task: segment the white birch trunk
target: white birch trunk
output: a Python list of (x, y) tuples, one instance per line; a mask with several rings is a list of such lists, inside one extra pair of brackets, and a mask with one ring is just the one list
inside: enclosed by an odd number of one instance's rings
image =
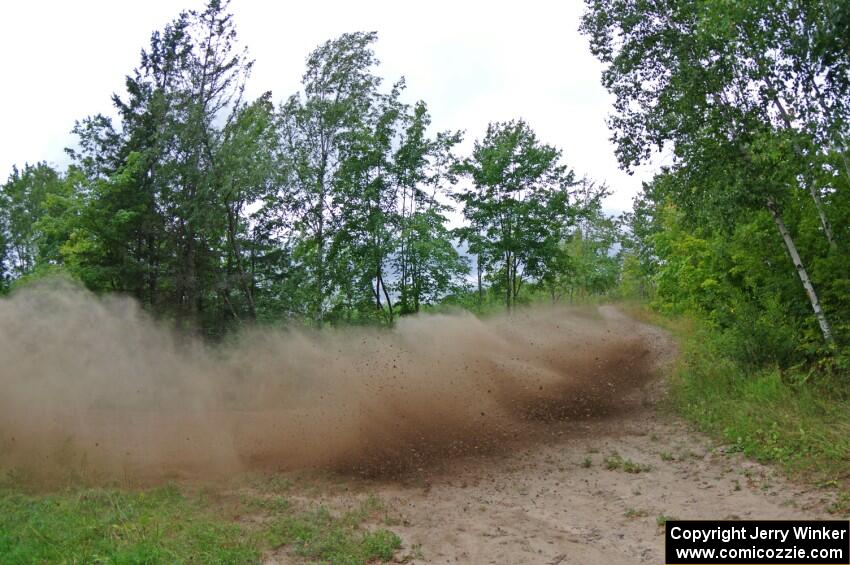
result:
[(795, 244), (775, 204), (772, 200), (768, 200), (767, 206), (782, 237), (797, 272), (808, 297), (826, 343), (830, 345), (833, 341), (831, 330), (827, 319), (821, 307), (815, 290), (803, 265)]

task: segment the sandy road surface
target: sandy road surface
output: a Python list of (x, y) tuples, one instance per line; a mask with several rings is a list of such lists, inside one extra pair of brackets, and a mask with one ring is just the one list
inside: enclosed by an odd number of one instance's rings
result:
[[(658, 379), (631, 393), (614, 414), (589, 420), (553, 423), (549, 440), (512, 453), (451, 461), (435, 469), (392, 480), (355, 480), (317, 496), (316, 500), (335, 508), (350, 506), (370, 493), (379, 496), (398, 518), (392, 528), (405, 542), (399, 560), (416, 563), (473, 563), (606, 564), (661, 563), (663, 551), (663, 529), (658, 524), (660, 515), (692, 519), (753, 518), (763, 519), (822, 518), (827, 495), (821, 491), (807, 491), (782, 479), (773, 470), (729, 453), (702, 435), (688, 430), (685, 423), (659, 409), (662, 383)], [(611, 307), (602, 307), (602, 315), (631, 325), (648, 338), (663, 364), (675, 353), (671, 340), (659, 329), (633, 322)], [(267, 563), (294, 563), (285, 547), (267, 556)]]

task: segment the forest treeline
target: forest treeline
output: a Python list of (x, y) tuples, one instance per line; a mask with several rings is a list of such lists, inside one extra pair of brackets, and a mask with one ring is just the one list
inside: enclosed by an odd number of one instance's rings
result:
[(252, 101), (244, 98), (253, 60), (239, 42), (226, 3), (211, 0), (204, 11), (183, 13), (152, 37), (121, 93), (113, 96), (115, 119), (99, 115), (80, 120), (74, 128), (78, 141), (67, 170), (58, 171), (43, 163), (14, 170), (0, 192), (0, 286), (6, 291), (49, 272), (64, 271), (95, 291), (129, 293), (157, 316), (212, 337), (252, 322), (385, 323), (443, 302), (469, 308), (606, 294), (647, 299), (662, 311), (695, 314), (725, 337), (728, 351), (744, 364), (791, 366), (824, 362), (846, 375), (850, 361), (850, 89), (850, 4), (842, 1), (761, 0), (688, 2), (681, 0), (587, 0), (580, 31), (604, 67), (602, 82), (615, 99), (609, 124), (621, 166), (629, 170), (661, 154), (666, 164), (636, 199), (633, 210), (614, 220), (601, 211), (607, 187), (576, 175), (557, 148), (542, 142), (523, 120), (490, 123), (465, 156), (459, 153), (466, 132), (433, 132), (427, 103), (406, 101), (404, 80), (384, 82), (373, 49), (376, 33), (348, 33), (324, 43), (307, 56), (300, 90), (282, 101), (267, 93)]
[(125, 91), (112, 97), (116, 119), (96, 114), (75, 123), (77, 141), (67, 170), (59, 171), (44, 163), (14, 169), (0, 192), (0, 286), (6, 290), (60, 270), (95, 291), (129, 294), (160, 318), (173, 320), (178, 327), (213, 337), (253, 321), (312, 323), (392, 323), (395, 318), (443, 301), (474, 307), (498, 301), (510, 307), (532, 291), (556, 300), (579, 289), (601, 293), (616, 285), (616, 222), (602, 214), (601, 201), (608, 189), (577, 175), (563, 163), (560, 150), (541, 141), (523, 120), (490, 124), (469, 155), (458, 155), (463, 132), (433, 132), (426, 102), (405, 102), (403, 78), (386, 85), (373, 50), (376, 33), (348, 33), (322, 44), (307, 57), (300, 90), (280, 102), (269, 93), (249, 101), (244, 94), (253, 62), (241, 43), (226, 2), (211, 0), (203, 11), (185, 11), (163, 29), (153, 33), (137, 67), (126, 77)]
[(625, 293), (649, 297), (664, 311), (697, 313), (722, 335), (724, 350), (744, 365), (791, 367), (812, 362), (826, 364), (849, 385), (850, 361), (850, 203), (850, 3), (843, 1), (760, 0), (691, 2), (678, 0), (616, 1), (587, 0), (581, 30), (604, 67), (603, 83), (615, 99), (610, 125), (620, 164), (626, 169), (648, 161), (659, 152), (668, 163), (635, 200), (633, 211), (626, 215), (622, 283)]

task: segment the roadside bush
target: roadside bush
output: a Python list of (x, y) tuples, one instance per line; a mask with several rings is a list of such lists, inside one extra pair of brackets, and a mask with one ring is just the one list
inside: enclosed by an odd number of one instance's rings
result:
[(730, 325), (716, 337), (720, 342), (722, 351), (735, 362), (749, 369), (770, 366), (777, 366), (781, 368), (787, 368), (800, 360), (798, 347), (799, 339), (797, 329), (787, 317), (777, 298), (773, 297), (766, 300), (761, 308), (751, 302), (743, 300), (736, 300), (730, 312)]
[[(775, 462), (790, 474), (819, 484), (837, 487), (840, 494), (850, 491), (848, 462), (850, 458), (850, 413), (846, 391), (841, 393), (835, 383), (847, 378), (846, 369), (850, 353), (834, 355), (828, 367), (797, 365), (782, 369), (778, 365), (790, 355), (781, 333), (784, 326), (777, 325), (776, 333), (771, 333), (767, 318), (757, 317), (723, 331), (706, 327), (681, 335), (682, 354), (672, 379), (672, 401), (676, 410), (702, 430), (715, 436), (728, 444), (727, 450), (740, 451), (763, 462)], [(834, 510), (841, 512), (850, 509), (850, 497), (847, 505), (839, 504)], [(767, 344), (757, 344), (758, 339), (765, 339)]]

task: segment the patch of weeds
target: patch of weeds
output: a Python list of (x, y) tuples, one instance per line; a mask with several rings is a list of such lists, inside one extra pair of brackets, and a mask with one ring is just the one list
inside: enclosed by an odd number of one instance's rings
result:
[(385, 526), (392, 527), (402, 525), (405, 521), (401, 518), (388, 513), (384, 515), (382, 522)]
[(401, 539), (394, 533), (383, 529), (379, 529), (364, 536), (361, 546), (363, 554), (367, 561), (379, 560), (385, 562), (391, 560), (397, 550), (401, 548)]
[(627, 473), (637, 474), (639, 473), (651, 471), (651, 466), (635, 462), (629, 459), (622, 458), (617, 452), (613, 452), (610, 456), (606, 457), (603, 462), (607, 470), (621, 470)]
[(671, 516), (666, 515), (662, 513), (657, 516), (656, 521), (657, 527), (661, 527), (665, 526), (668, 521), (674, 521), (679, 519), (677, 517)]
[(642, 509), (628, 508), (624, 513), (625, 518), (633, 519), (642, 518), (648, 516), (648, 512)]
[(591, 457), (587, 457), (581, 462), (580, 466), (583, 468), (591, 468), (593, 463)]
[(660, 453), (660, 457), (662, 461), (672, 461), (675, 459), (674, 458), (673, 454), (667, 451), (663, 451)]
[(847, 515), (850, 511), (850, 492), (844, 492), (840, 493), (835, 500), (827, 507), (827, 511), (832, 514)]
[(635, 474), (651, 471), (652, 467), (650, 465), (646, 464), (637, 463), (627, 459), (625, 459), (622, 467), (624, 472)]
[(352, 511), (347, 514), (351, 520), (359, 523), (364, 521), (371, 515), (382, 513), (385, 513), (387, 509), (385, 503), (379, 497), (374, 494), (370, 493), (360, 504), (358, 508)]
[(361, 526), (361, 522), (368, 513), (362, 507), (339, 516), (335, 516), (325, 507), (321, 506), (314, 510), (294, 516), (287, 516), (277, 521), (270, 529), (271, 542), (275, 545), (290, 545), (298, 556), (308, 559), (331, 563), (348, 564), (363, 564), (375, 561), (390, 561), (401, 546), (401, 539), (395, 534), (383, 528), (371, 531)]
[(607, 457), (603, 459), (603, 464), (607, 470), (617, 470), (621, 468), (623, 463), (623, 459), (617, 452), (613, 452), (612, 454)]

